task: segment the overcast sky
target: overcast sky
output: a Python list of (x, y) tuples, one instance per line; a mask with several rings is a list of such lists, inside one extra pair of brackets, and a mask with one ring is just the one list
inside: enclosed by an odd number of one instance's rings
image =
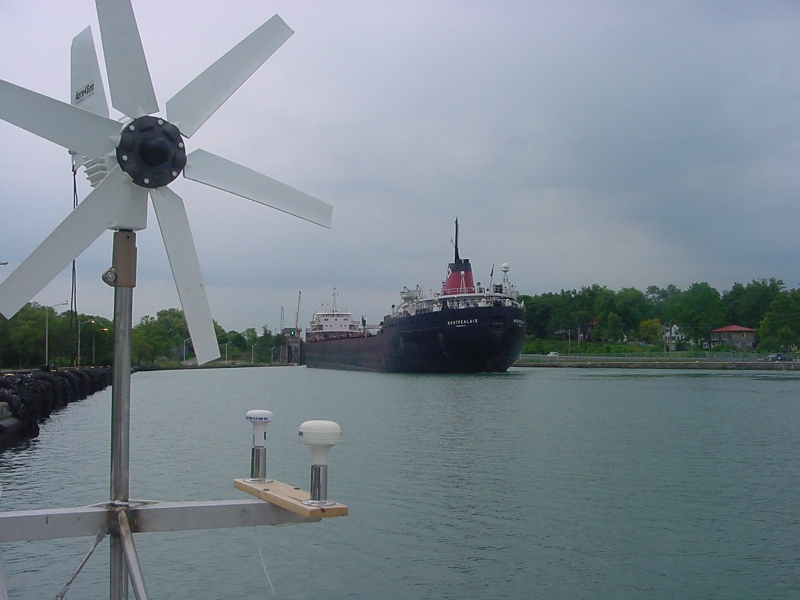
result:
[[(160, 106), (231, 46), (277, 12), (296, 33), (187, 143), (188, 149), (203, 148), (250, 167), (335, 205), (331, 231), (183, 178), (171, 185), (185, 200), (214, 317), (225, 329), (278, 328), (283, 306), (287, 325), (294, 325), (298, 294), (302, 290), (301, 325), (338, 289), (339, 304), (375, 323), (395, 304), (404, 285), (438, 290), (452, 255), (453, 220), (460, 218), (460, 255), (471, 259), (477, 280), (487, 284), (492, 264), (510, 263), (510, 277), (522, 293), (535, 294), (598, 284), (614, 289), (708, 282), (722, 291), (736, 283), (773, 276), (796, 288), (800, 279), (800, 1), (451, 1), (399, 2), (134, 0), (134, 7)], [(67, 215), (72, 206), (72, 175), (66, 150), (0, 121), (0, 262), (0, 281)], [(73, 36), (91, 24), (100, 50), (94, 3), (89, 0), (0, 0), (0, 78), (67, 102), (69, 91), (69, 49)], [(133, 320), (179, 304), (153, 210), (146, 229), (138, 234), (139, 270)], [(99, 280), (111, 261), (111, 232), (106, 233), (78, 260), (79, 311), (111, 317), (114, 293)], [(34, 299), (50, 306), (69, 299), (70, 283), (67, 271)], [(80, 197), (90, 191), (80, 172)]]

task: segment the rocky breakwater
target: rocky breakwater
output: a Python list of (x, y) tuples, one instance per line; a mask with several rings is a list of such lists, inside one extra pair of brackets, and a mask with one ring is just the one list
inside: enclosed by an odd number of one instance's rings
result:
[(112, 376), (112, 368), (78, 368), (51, 370), (22, 371), (0, 374), (0, 449), (19, 440), (38, 436), (40, 423), (47, 419), (53, 411), (64, 407), (71, 402), (81, 400), (96, 392), (103, 390), (111, 384)]

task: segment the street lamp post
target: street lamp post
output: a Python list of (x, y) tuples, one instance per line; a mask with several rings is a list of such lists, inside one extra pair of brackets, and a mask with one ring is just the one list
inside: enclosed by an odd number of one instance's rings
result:
[(77, 355), (76, 366), (80, 367), (81, 363), (82, 348), (81, 347), (81, 335), (82, 325), (88, 323), (95, 323), (95, 320), (91, 319), (83, 322), (78, 321), (78, 350)]
[(225, 343), (225, 360), (227, 363), (228, 359), (228, 345), (231, 343), (229, 342), (227, 343)]
[(251, 345), (251, 364), (254, 364), (254, 349), (257, 344), (256, 342), (255, 344)]
[[(45, 365), (49, 365), (49, 307), (45, 307), (46, 324), (45, 347)], [(57, 306), (64, 306), (69, 304), (69, 302), (64, 302), (52, 306), (54, 308)], [(8, 263), (2, 262), (0, 265)]]
[(186, 342), (192, 339), (191, 338), (190, 336), (183, 341), (183, 361), (185, 364), (186, 360)]
[[(92, 343), (92, 366), (96, 366), (96, 362), (95, 343), (96, 330), (93, 330)], [(100, 331), (109, 331), (109, 328), (101, 328)]]

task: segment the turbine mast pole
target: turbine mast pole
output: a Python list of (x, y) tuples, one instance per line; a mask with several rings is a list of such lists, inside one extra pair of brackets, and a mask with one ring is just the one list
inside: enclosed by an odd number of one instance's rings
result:
[[(133, 562), (131, 572), (138, 579), (139, 570), (128, 522), (120, 513), (126, 511), (129, 498), (130, 413), (131, 355), (133, 289), (136, 282), (136, 233), (127, 229), (114, 232), (112, 267), (103, 274), (103, 280), (114, 289), (114, 354), (112, 386), (111, 425), (110, 505), (118, 510), (119, 527), (112, 529), (110, 553), (110, 600), (123, 600), (127, 598), (128, 570), (128, 561)], [(143, 588), (143, 581), (134, 581), (134, 589)]]

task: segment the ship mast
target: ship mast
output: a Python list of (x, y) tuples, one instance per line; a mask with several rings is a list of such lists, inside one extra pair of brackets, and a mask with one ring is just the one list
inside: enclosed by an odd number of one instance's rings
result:
[(458, 247), (458, 231), (459, 233), (458, 219), (456, 219), (455, 222), (455, 239), (454, 243), (455, 251), (455, 259), (454, 261), (456, 264), (460, 262)]

